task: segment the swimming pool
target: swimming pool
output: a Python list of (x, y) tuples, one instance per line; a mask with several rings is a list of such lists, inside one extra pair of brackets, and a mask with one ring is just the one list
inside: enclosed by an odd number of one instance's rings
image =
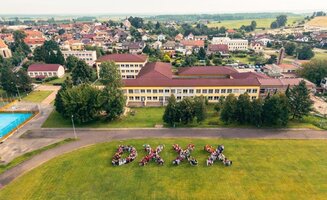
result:
[(30, 113), (0, 113), (0, 139), (7, 135), (17, 127), (24, 123), (27, 120), (34, 114)]

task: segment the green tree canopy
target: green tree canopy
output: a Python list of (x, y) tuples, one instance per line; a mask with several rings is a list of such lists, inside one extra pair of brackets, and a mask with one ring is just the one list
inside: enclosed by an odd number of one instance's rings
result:
[(327, 77), (327, 60), (318, 59), (314, 59), (307, 63), (303, 64), (301, 69), (297, 72), (301, 77), (305, 78), (319, 86), (323, 78)]
[(300, 119), (301, 118), (309, 113), (312, 109), (313, 102), (312, 101), (310, 98), (310, 93), (306, 85), (305, 81), (302, 80), (299, 84), (290, 89), (289, 96), (290, 114), (292, 115), (293, 119), (296, 118)]
[(84, 83), (88, 83), (94, 80), (95, 75), (94, 74), (92, 69), (87, 65), (85, 61), (81, 60), (80, 59), (77, 63), (77, 65), (72, 71), (72, 75), (71, 73), (73, 84), (76, 85)]

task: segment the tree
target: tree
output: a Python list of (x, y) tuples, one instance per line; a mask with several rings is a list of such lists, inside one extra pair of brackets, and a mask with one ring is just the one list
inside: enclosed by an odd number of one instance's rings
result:
[(105, 110), (106, 115), (105, 118), (110, 121), (115, 119), (122, 115), (124, 111), (124, 108), (126, 103), (126, 99), (121, 88), (118, 88), (110, 84), (108, 85), (106, 85), (102, 92), (102, 105), (101, 107), (104, 112)]
[(287, 124), (288, 123), (289, 111), (288, 98), (283, 94), (275, 94), (265, 100), (263, 107), (263, 115), (264, 123), (267, 125), (272, 125), (283, 126)]
[(94, 80), (94, 75), (92, 70), (83, 60), (79, 60), (77, 63), (77, 65), (72, 71), (72, 75), (71, 73), (73, 83), (74, 85), (78, 85), (83, 83), (87, 83)]
[(206, 56), (206, 52), (204, 48), (202, 47), (201, 47), (198, 52), (198, 56), (197, 54), (199, 60), (205, 60)]
[(32, 91), (32, 82), (31, 78), (30, 78), (25, 70), (21, 69), (16, 73), (15, 72), (16, 80), (15, 82), (18, 89), (23, 92), (28, 92)]
[(188, 98), (185, 98), (177, 104), (178, 109), (178, 113), (181, 123), (186, 124), (187, 124), (193, 121), (194, 115), (193, 102), (191, 98), (187, 97)]
[(167, 54), (165, 54), (162, 60), (164, 62), (170, 63), (171, 59), (169, 55)]
[(279, 26), (277, 22), (278, 21), (273, 21), (270, 26), (273, 30), (274, 29), (279, 28)]
[(128, 20), (131, 24), (133, 27), (138, 28), (143, 28), (144, 26), (143, 18), (137, 17), (132, 17), (132, 16), (128, 18)]
[(12, 94), (16, 94), (17, 92), (16, 86), (15, 83), (16, 79), (15, 75), (11, 69), (7, 66), (6, 66), (1, 69), (1, 78), (0, 80), (1, 86), (7, 93)]
[(293, 56), (295, 52), (296, 48), (296, 44), (292, 42), (288, 42), (288, 44), (287, 42), (285, 46), (284, 46), (286, 54), (290, 56)]
[(220, 65), (222, 64), (222, 59), (220, 58), (214, 58), (213, 61), (214, 65), (217, 65), (215, 66)]
[(269, 59), (267, 60), (267, 64), (273, 64), (277, 62), (277, 56), (275, 55), (271, 55)]
[(252, 100), (250, 108), (251, 109), (250, 114), (250, 123), (258, 127), (260, 127), (261, 126), (263, 122), (262, 118), (263, 110), (263, 101), (260, 99), (256, 99)]
[(69, 55), (66, 59), (66, 66), (68, 70), (68, 71), (72, 71), (76, 66), (77, 68), (77, 64), (79, 60), (78, 58), (72, 55)]
[(36, 61), (40, 61), (44, 62), (48, 64), (59, 64), (63, 65), (65, 64), (65, 60), (63, 55), (58, 44), (54, 41), (52, 40), (48, 40), (50, 41), (45, 41), (43, 45), (39, 47), (36, 47), (34, 51), (34, 60)]
[(250, 96), (247, 94), (241, 94), (238, 99), (237, 102), (235, 110), (235, 114), (236, 120), (238, 123), (243, 124), (250, 122), (251, 116), (251, 105)]
[(194, 100), (194, 114), (196, 118), (198, 123), (203, 121), (205, 120), (207, 115), (206, 104), (206, 100), (204, 96), (198, 96), (200, 97), (195, 97)]
[(73, 84), (71, 79), (68, 77), (67, 77), (61, 87), (56, 96), (54, 106), (55, 104), (55, 108), (58, 113), (62, 114), (66, 113), (65, 112), (64, 108), (65, 109), (62, 98), (62, 93), (68, 89), (72, 88)]
[(301, 118), (309, 113), (312, 109), (313, 102), (312, 101), (310, 98), (309, 91), (306, 85), (305, 81), (302, 80), (299, 84), (290, 89), (289, 96), (290, 113), (291, 113), (293, 119), (296, 118), (300, 119)]
[(118, 67), (117, 66), (114, 62), (102, 62), (100, 66), (100, 71), (99, 75), (101, 83), (104, 85), (109, 85), (109, 84), (117, 88), (122, 86), (121, 74)]
[(277, 16), (276, 20), (279, 26), (280, 27), (285, 26), (287, 22), (287, 15), (281, 15)]
[(224, 101), (223, 105), (220, 112), (220, 117), (222, 121), (226, 123), (230, 123), (234, 121), (235, 121), (235, 114), (237, 103), (237, 99), (234, 94), (229, 94)]
[(327, 77), (327, 60), (318, 59), (314, 59), (307, 63), (303, 64), (301, 69), (298, 72), (298, 73), (301, 77), (305, 78), (319, 86), (323, 78)]
[(308, 60), (314, 57), (315, 54), (314, 53), (311, 47), (307, 45), (305, 45), (303, 46), (297, 50), (298, 55), (298, 59), (303, 60)]
[(165, 111), (163, 117), (163, 121), (169, 125), (175, 127), (175, 123), (178, 122), (178, 117), (177, 102), (175, 97), (173, 94), (169, 97), (167, 107), (166, 105)]
[(101, 109), (101, 92), (96, 88), (92, 86), (85, 84), (81, 84), (81, 85), (74, 87), (68, 89), (62, 92), (61, 95), (62, 100), (64, 109), (62, 114), (66, 118), (71, 118), (73, 115), (75, 121), (80, 124), (90, 122), (94, 120), (99, 117)]

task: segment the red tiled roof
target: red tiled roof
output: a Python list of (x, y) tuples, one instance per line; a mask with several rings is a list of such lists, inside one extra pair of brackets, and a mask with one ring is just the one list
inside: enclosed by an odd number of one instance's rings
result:
[(1, 38), (0, 40), (0, 48), (8, 48), (8, 47)]
[(268, 77), (268, 79), (271, 77), (269, 77), (264, 74), (262, 74), (254, 72), (246, 72), (242, 73), (236, 73), (229, 75), (234, 79), (240, 79), (255, 78), (267, 79)]
[(172, 76), (171, 68), (171, 64), (167, 63), (158, 62), (154, 63), (149, 63), (142, 68), (137, 78), (135, 79), (125, 79), (124, 82), (125, 87), (179, 87), (190, 86), (188, 87), (197, 86), (258, 86), (260, 85), (258, 80), (254, 78), (252, 79), (218, 79), (206, 78), (180, 78)]
[(196, 66), (192, 67), (184, 67), (179, 69), (178, 74), (178, 75), (183, 76), (209, 75), (229, 75), (233, 73), (238, 73), (236, 72), (238, 71), (231, 67), (219, 66)]
[(28, 71), (57, 71), (61, 65), (57, 64), (33, 64), (28, 67)]
[(147, 56), (145, 55), (127, 54), (111, 54), (100, 57), (97, 61), (100, 62), (108, 61), (121, 62), (145, 62), (147, 60)]
[(288, 85), (292, 86), (297, 85), (303, 80), (305, 81), (308, 87), (314, 87), (315, 85), (309, 81), (306, 80), (301, 78), (286, 78), (276, 79), (272, 78), (264, 79), (258, 78), (258, 80), (262, 86), (288, 86)]
[(219, 51), (223, 52), (227, 52), (229, 51), (228, 46), (229, 45), (223, 44), (209, 44), (208, 46), (208, 50), (214, 52), (221, 52)]
[(181, 43), (182, 44), (185, 46), (200, 47), (204, 47), (204, 41), (202, 40), (182, 40)]

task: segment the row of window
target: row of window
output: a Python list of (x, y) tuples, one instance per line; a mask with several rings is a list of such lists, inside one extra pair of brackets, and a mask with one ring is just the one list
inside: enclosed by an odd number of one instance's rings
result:
[(32, 76), (44, 75), (45, 76), (55, 76), (58, 74), (55, 72), (29, 72), (29, 75)]
[[(232, 93), (237, 94), (250, 93), (254, 94), (258, 92), (258, 90), (256, 89), (195, 89), (197, 90), (191, 89), (151, 89), (129, 89), (128, 92), (130, 94), (141, 94), (139, 93), (148, 94), (152, 93), (154, 94), (159, 93), (163, 93), (182, 94), (195, 94), (193, 93), (200, 94), (228, 94)], [(126, 89), (124, 92), (126, 93)]]
[(121, 70), (121, 73), (137, 73), (140, 71), (138, 70)]
[[(145, 97), (137, 96), (130, 96), (128, 97), (129, 101), (146, 101), (144, 100), (151, 101), (161, 101), (161, 103), (164, 99), (167, 102), (169, 98), (168, 96), (163, 97), (163, 96), (158, 97), (156, 96), (149, 96)], [(225, 96), (209, 96), (206, 98), (210, 101), (218, 101), (221, 97), (221, 99), (225, 99), (227, 97)], [(177, 96), (176, 99), (179, 100), (183, 100), (181, 99), (188, 97), (186, 96)], [(252, 96), (251, 99), (256, 99), (256, 96)]]
[[(124, 68), (135, 67), (143, 67), (143, 65), (141, 64), (120, 64), (120, 67), (126, 67)], [(119, 65), (118, 64), (118, 66), (119, 66)]]
[(91, 56), (92, 58), (92, 54), (78, 54), (68, 53), (66, 54), (67, 53), (63, 54), (66, 56), (70, 56), (70, 55), (78, 57), (79, 56)]
[(135, 76), (133, 75), (122, 75), (122, 79), (135, 79)]

